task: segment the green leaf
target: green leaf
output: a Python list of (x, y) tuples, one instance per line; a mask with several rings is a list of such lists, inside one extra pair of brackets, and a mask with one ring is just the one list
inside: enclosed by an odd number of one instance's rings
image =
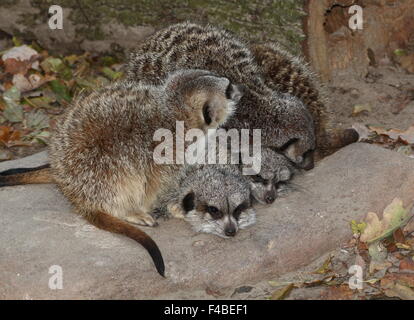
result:
[(63, 62), (61, 59), (52, 57), (48, 57), (43, 61), (41, 62), (41, 66), (44, 71), (50, 73), (48, 72), (53, 72), (58, 73), (59, 71), (59, 69), (63, 63)]
[(103, 69), (102, 67), (102, 71), (105, 76), (111, 80), (117, 80), (123, 76), (123, 73), (121, 72), (116, 72), (112, 70), (112, 69), (108, 67), (104, 67)]
[(3, 95), (3, 100), (7, 103), (5, 104), (19, 103), (21, 98), (21, 94), (18, 88), (14, 86), (9, 89), (10, 90), (5, 91)]
[(23, 110), (21, 105), (20, 104), (19, 105), (21, 96), (20, 92), (17, 88), (13, 86), (3, 94), (3, 99), (6, 104), (6, 106), (3, 112), (3, 114), (4, 118), (11, 122), (19, 122), (23, 121)]
[(22, 46), (23, 44), (22, 40), (19, 38), (15, 36), (12, 39), (13, 45), (16, 47)]
[(351, 227), (353, 234), (361, 234), (364, 230), (365, 229), (367, 224), (364, 222), (360, 222), (359, 224), (356, 220), (352, 220), (350, 224), (351, 224)]
[(27, 126), (32, 129), (39, 130), (44, 129), (49, 127), (49, 118), (47, 114), (40, 110), (33, 110), (27, 114), (26, 117), (27, 122)]
[(97, 84), (87, 79), (81, 78), (76, 78), (76, 84), (82, 88), (96, 88), (97, 86)]
[(50, 104), (51, 103), (55, 101), (57, 101), (56, 100), (46, 96), (42, 96), (40, 97), (36, 97), (28, 99), (29, 98), (25, 98), (25, 101), (32, 106), (39, 109), (42, 108), (43, 108), (47, 109), (51, 107)]
[(65, 80), (70, 80), (72, 76), (72, 72), (71, 70), (61, 59), (52, 57), (48, 57), (48, 58), (44, 60), (41, 64), (42, 69), (46, 72), (48, 73), (53, 72), (58, 74)]
[(67, 87), (58, 80), (53, 80), (49, 82), (50, 87), (54, 93), (55, 93), (58, 100), (60, 102), (63, 100), (69, 102), (73, 99), (72, 98)]
[(407, 52), (403, 49), (396, 49), (395, 51), (394, 49), (394, 54), (397, 56), (403, 56), (407, 55)]
[(35, 138), (34, 139), (41, 143), (45, 144), (46, 146), (48, 143), (48, 141), (50, 137), (50, 132), (48, 131), (43, 131), (33, 137)]
[(8, 121), (13, 122), (19, 122), (23, 121), (23, 109), (21, 105), (17, 104), (12, 104), (14, 105), (7, 104), (7, 105), (4, 111), (3, 110), (3, 115)]
[(117, 63), (117, 61), (114, 57), (110, 56), (105, 56), (101, 58), (102, 62), (103, 65), (106, 66), (110, 66), (116, 63)]

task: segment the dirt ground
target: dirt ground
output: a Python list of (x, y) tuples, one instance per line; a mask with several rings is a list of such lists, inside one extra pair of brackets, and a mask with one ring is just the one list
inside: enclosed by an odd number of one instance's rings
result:
[[(379, 126), (404, 130), (414, 124), (414, 74), (410, 74), (396, 66), (389, 65), (376, 68), (372, 68), (365, 79), (357, 79), (350, 75), (344, 75), (336, 78), (327, 86), (330, 102), (328, 105), (329, 117), (333, 126), (345, 128), (350, 127), (356, 123)], [(364, 105), (371, 109), (371, 111), (366, 111), (354, 116), (352, 114), (355, 106)]]

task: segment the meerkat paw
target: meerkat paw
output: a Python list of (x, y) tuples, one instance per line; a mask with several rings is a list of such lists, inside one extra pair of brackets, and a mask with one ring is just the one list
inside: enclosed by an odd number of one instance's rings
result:
[(175, 218), (182, 219), (185, 217), (184, 212), (181, 207), (177, 204), (170, 204), (166, 207), (168, 208), (168, 212)]
[(125, 220), (130, 223), (138, 225), (145, 226), (156, 227), (158, 224), (152, 216), (148, 214), (135, 214), (137, 215), (132, 215), (125, 217)]

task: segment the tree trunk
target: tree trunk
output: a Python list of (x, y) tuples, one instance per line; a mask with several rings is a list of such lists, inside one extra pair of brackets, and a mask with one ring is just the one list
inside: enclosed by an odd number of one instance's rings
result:
[[(367, 74), (369, 65), (375, 66), (385, 60), (394, 59), (409, 71), (414, 68), (411, 64), (412, 60), (414, 39), (414, 0), (308, 0), (305, 7), (307, 14), (304, 25), (307, 38), (304, 44), (305, 54), (315, 70), (327, 81), (342, 73), (352, 73), (361, 78)], [(363, 29), (353, 31), (349, 26), (349, 20), (352, 15), (348, 12), (351, 5), (360, 5), (363, 9)]]

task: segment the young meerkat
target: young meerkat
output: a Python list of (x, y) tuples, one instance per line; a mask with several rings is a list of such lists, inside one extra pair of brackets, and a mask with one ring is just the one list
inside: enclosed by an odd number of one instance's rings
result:
[[(292, 163), (283, 155), (267, 147), (261, 149), (261, 166), (260, 171), (255, 175), (245, 175), (246, 179), (250, 182), (250, 186), (253, 199), (258, 203), (263, 204), (272, 204), (280, 194), (283, 184), (290, 180), (296, 171)], [(247, 165), (242, 163), (239, 166), (241, 173), (246, 166)]]
[(131, 237), (145, 247), (151, 256), (159, 273), (164, 275), (164, 265), (161, 253), (154, 241), (141, 230), (127, 223), (128, 222), (140, 225), (155, 226), (155, 221), (149, 213), (158, 193), (175, 178), (180, 166), (176, 164), (157, 164), (153, 157), (154, 148), (159, 143), (153, 140), (154, 132), (161, 128), (169, 130), (175, 138), (176, 121), (183, 121), (185, 129), (197, 128), (205, 131), (223, 124), (234, 111), (235, 106), (240, 98), (240, 90), (226, 78), (215, 75), (209, 71), (197, 70), (184, 70), (169, 74), (164, 83), (157, 86), (142, 85), (135, 82), (120, 82), (77, 99), (57, 124), (49, 149), (50, 168), (43, 168), (37, 171), (20, 169), (0, 175), (0, 186), (20, 184), (55, 182), (63, 193), (74, 205), (79, 213), (97, 227)]
[(201, 232), (214, 234), (225, 238), (230, 237), (234, 237), (239, 229), (243, 229), (255, 223), (256, 219), (255, 211), (251, 206), (251, 193), (248, 181), (237, 172), (213, 165), (204, 165), (202, 166), (191, 166), (182, 170), (180, 175), (171, 183), (170, 187), (160, 193), (152, 211), (153, 216), (156, 218), (172, 216), (176, 218), (181, 218), (188, 222), (196, 232)]
[[(245, 180), (249, 183), (252, 197), (252, 204), (258, 203), (267, 205), (272, 204), (285, 189), (284, 187), (297, 171), (298, 171), (289, 159), (282, 154), (277, 152), (270, 148), (266, 147), (262, 147), (260, 151), (260, 158), (253, 159), (258, 155), (250, 151), (249, 153), (253, 155), (246, 160), (243, 156), (242, 152), (232, 153), (229, 143), (226, 148), (222, 147), (218, 147), (217, 154), (219, 155), (220, 163), (218, 166), (223, 169), (231, 172), (236, 175), (242, 175)], [(259, 171), (252, 172), (253, 163), (260, 161), (260, 168), (254, 169)], [(222, 158), (225, 154), (226, 158)]]
[(303, 103), (280, 93), (266, 85), (254, 56), (246, 43), (229, 32), (216, 28), (210, 25), (204, 26), (191, 23), (183, 23), (173, 25), (157, 32), (149, 37), (139, 44), (135, 52), (131, 54), (128, 66), (127, 79), (149, 84), (160, 84), (169, 72), (184, 68), (199, 68), (209, 70), (227, 77), (234, 82), (243, 84), (245, 89), (236, 113), (225, 124), (224, 128), (249, 129), (262, 129), (262, 146), (277, 148), (298, 166), (308, 169), (313, 167), (312, 152), (315, 148), (315, 129), (311, 113)]

